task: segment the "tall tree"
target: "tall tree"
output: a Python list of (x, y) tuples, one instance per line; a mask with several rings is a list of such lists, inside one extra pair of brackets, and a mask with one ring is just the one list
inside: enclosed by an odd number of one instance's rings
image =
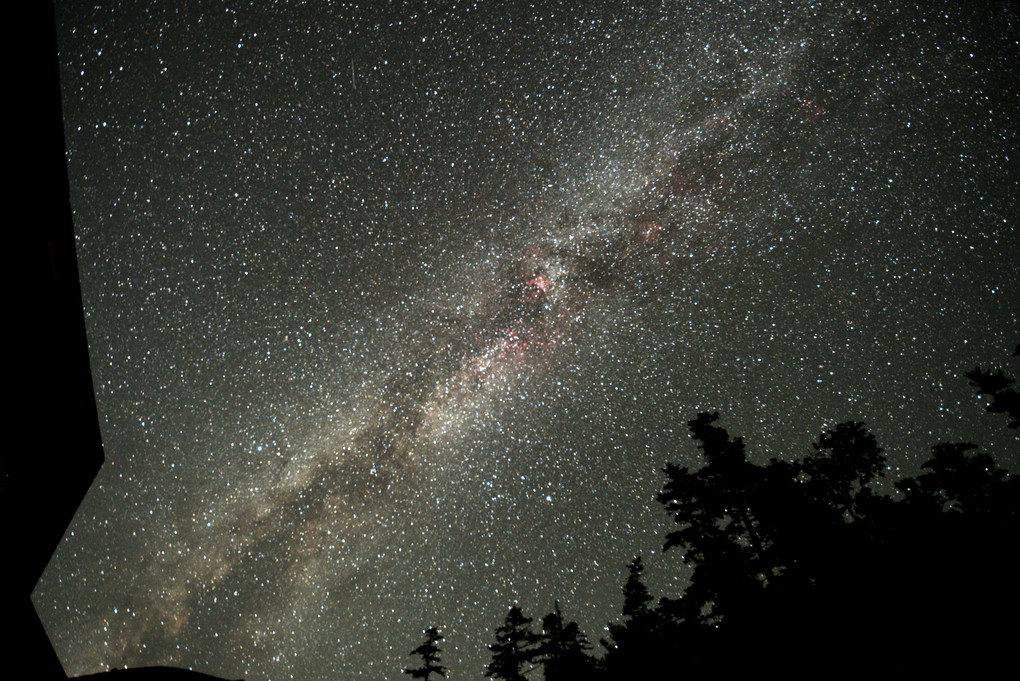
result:
[(707, 610), (706, 615), (718, 617), (721, 599), (736, 603), (746, 600), (768, 582), (773, 572), (765, 557), (771, 542), (763, 534), (756, 510), (762, 499), (764, 470), (747, 461), (742, 438), (731, 439), (726, 430), (712, 424), (720, 418), (717, 413), (700, 413), (689, 425), (692, 437), (697, 441), (707, 464), (695, 471), (672, 464), (666, 465), (667, 482), (657, 498), (673, 516), (680, 528), (667, 534), (664, 551), (678, 545), (684, 548), (683, 560), (694, 568), (691, 584), (687, 591), (688, 602)]
[(869, 432), (861, 422), (849, 421), (825, 431), (814, 445), (815, 454), (805, 458), (799, 466), (800, 480), (811, 495), (830, 510), (842, 516), (857, 518), (860, 512), (862, 501), (870, 495), (869, 482), (884, 474), (885, 458), (873, 434)]
[(434, 626), (425, 631), (426, 639), (423, 643), (412, 651), (410, 655), (420, 656), (422, 660), (422, 666), (402, 670), (413, 678), (422, 679), (428, 681), (433, 674), (438, 676), (445, 677), (448, 670), (440, 664), (440, 651), (438, 643), (445, 639)]
[(569, 680), (586, 677), (594, 670), (594, 660), (587, 654), (591, 647), (585, 635), (580, 630), (576, 622), (565, 622), (557, 600), (554, 611), (542, 618), (542, 630), (538, 658), (543, 668), (545, 681)]
[(527, 673), (540, 653), (538, 645), (541, 637), (531, 630), (532, 618), (525, 617), (518, 606), (514, 605), (510, 609), (504, 623), (495, 632), (496, 642), (488, 646), (492, 653), (492, 661), (487, 665), (485, 676), (506, 681), (524, 681)]

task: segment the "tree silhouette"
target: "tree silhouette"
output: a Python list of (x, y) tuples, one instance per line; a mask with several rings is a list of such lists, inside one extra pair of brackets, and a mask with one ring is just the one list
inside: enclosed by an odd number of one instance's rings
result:
[(541, 637), (530, 629), (532, 618), (526, 618), (518, 606), (514, 605), (510, 609), (504, 623), (495, 632), (496, 642), (488, 646), (492, 653), (492, 660), (486, 667), (485, 676), (506, 681), (522, 681), (541, 651), (538, 646)]
[(565, 623), (557, 600), (553, 611), (542, 618), (542, 632), (538, 650), (538, 659), (542, 665), (545, 681), (554, 681), (584, 678), (595, 669), (594, 661), (588, 654), (592, 647), (575, 621)]
[(885, 458), (873, 435), (866, 430), (863, 423), (851, 421), (837, 425), (834, 429), (826, 430), (814, 445), (815, 455), (807, 457), (798, 467), (806, 488), (831, 510), (843, 516), (859, 517), (860, 501), (870, 494), (868, 483), (884, 473)]
[[(643, 580), (645, 566), (640, 555), (630, 562), (623, 590), (622, 619), (608, 624), (604, 659), (592, 657), (587, 639), (575, 622), (565, 622), (558, 603), (542, 620), (542, 634), (535, 634), (517, 606), (512, 607), (497, 633), (486, 675), (504, 681), (523, 681), (537, 662), (546, 681), (577, 678), (614, 679), (740, 676), (767, 670), (796, 678), (821, 675), (838, 663), (840, 676), (866, 675), (876, 667), (911, 676), (982, 676), (1014, 646), (1015, 628), (1011, 623), (1020, 606), (1013, 537), (1020, 536), (1020, 477), (1002, 470), (992, 456), (968, 442), (936, 444), (917, 475), (894, 483), (900, 498), (878, 493), (874, 484), (886, 471), (886, 459), (873, 434), (859, 421), (848, 421), (825, 429), (807, 453), (758, 465), (749, 461), (743, 441), (718, 425), (719, 413), (700, 413), (687, 424), (703, 460), (698, 468), (666, 464), (666, 480), (657, 497), (674, 521), (664, 540), (664, 549), (679, 548), (692, 573), (682, 595), (654, 600)], [(1008, 413), (1012, 429), (1020, 417), (1011, 378), (977, 369), (966, 374), (980, 394), (993, 396), (989, 411)]]
[(413, 678), (418, 678), (428, 681), (433, 674), (445, 677), (448, 670), (440, 664), (440, 650), (437, 643), (445, 639), (434, 626), (425, 630), (426, 640), (409, 654), (419, 656), (423, 659), (421, 667), (404, 669), (404, 673), (409, 675)]
[(696, 471), (670, 464), (664, 468), (668, 481), (657, 497), (681, 528), (667, 534), (664, 551), (678, 545), (684, 548), (683, 560), (695, 569), (687, 595), (711, 618), (720, 616), (721, 600), (745, 600), (767, 583), (771, 573), (764, 556), (770, 542), (763, 536), (755, 508), (760, 500), (764, 475), (763, 470), (747, 461), (742, 437), (731, 440), (726, 430), (712, 424), (720, 418), (717, 413), (701, 413), (687, 425), (708, 463)]
[[(693, 572), (682, 599), (662, 599), (654, 617), (609, 627), (617, 646), (607, 667), (620, 669), (616, 659), (647, 666), (657, 653), (647, 648), (655, 636), (651, 630), (673, 630), (688, 641), (697, 641), (703, 670), (722, 664), (736, 674), (752, 669), (756, 660), (771, 658), (783, 649), (804, 668), (832, 652), (854, 627), (852, 592), (858, 602), (872, 585), (871, 578), (860, 574), (859, 564), (876, 538), (871, 524), (861, 522), (878, 508), (869, 484), (883, 472), (885, 459), (873, 436), (860, 422), (845, 422), (823, 432), (808, 456), (792, 461), (774, 460), (762, 467), (748, 461), (743, 441), (717, 425), (719, 414), (702, 413), (688, 424), (706, 463), (697, 471), (674, 465), (666, 466), (667, 481), (658, 497), (680, 528), (667, 534), (664, 549), (680, 545)], [(830, 625), (833, 637), (809, 622), (830, 619), (832, 611), (848, 613)], [(792, 640), (800, 640), (808, 650), (789, 651)], [(743, 651), (739, 658), (725, 651), (726, 645)], [(671, 669), (660, 655), (658, 670)], [(859, 589), (846, 586), (856, 579)]]
[(649, 603), (653, 600), (642, 579), (644, 568), (641, 556), (637, 556), (628, 566), (629, 574), (623, 590), (624, 596), (623, 613), (624, 617), (629, 619), (648, 612)]
[(923, 473), (915, 478), (908, 478), (895, 485), (903, 493), (908, 504), (924, 505), (937, 512), (966, 513), (978, 514), (1004, 510), (997, 507), (1009, 485), (1007, 472), (1000, 469), (988, 453), (967, 454), (978, 447), (971, 443), (942, 443), (932, 447), (932, 458), (922, 466)]
[[(1010, 417), (1009, 428), (1020, 428), (1020, 393), (1010, 386), (1015, 382), (1013, 378), (1006, 376), (1002, 370), (987, 371), (978, 366), (965, 373), (971, 384), (977, 391), (978, 395), (991, 395), (991, 401), (986, 407), (987, 411), (994, 413), (1005, 413)], [(1020, 344), (1013, 353), (1014, 357), (1020, 356)]]
[[(628, 576), (623, 588), (624, 601), (622, 611), (624, 618), (622, 622), (608, 623), (610, 638), (599, 641), (607, 652), (603, 665), (607, 678), (654, 678), (671, 676), (668, 670), (673, 666), (676, 652), (675, 643), (680, 641), (689, 642), (688, 636), (694, 633), (684, 623), (683, 607), (689, 599), (680, 599), (656, 608), (652, 603), (652, 598), (642, 579), (644, 565), (639, 555), (628, 566)], [(691, 661), (685, 660), (685, 665)]]

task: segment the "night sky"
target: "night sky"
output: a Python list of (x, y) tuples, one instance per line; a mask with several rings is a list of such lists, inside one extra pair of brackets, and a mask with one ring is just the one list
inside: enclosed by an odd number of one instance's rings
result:
[(86, 324), (106, 461), (32, 597), (68, 674), (161, 663), (246, 679), (400, 679), (428, 625), (441, 629), (450, 680), (481, 678), (494, 630), (515, 601), (532, 617), (560, 608), (596, 641), (620, 611), (627, 562), (641, 553), (653, 595), (678, 595), (688, 574), (673, 553), (659, 555), (671, 519), (655, 501), (667, 460), (698, 465), (685, 425), (700, 410), (720, 410), (724, 427), (746, 438), (753, 460), (804, 455), (821, 430), (845, 419), (865, 420), (890, 458), (884, 487), (917, 470), (937, 441), (973, 439), (1013, 471), (1020, 469), (1016, 437), (973, 393), (962, 373), (975, 365), (1007, 367), (1018, 341), (1018, 17), (1006, 8), (967, 3), (710, 2), (56, 3), (67, 159)]

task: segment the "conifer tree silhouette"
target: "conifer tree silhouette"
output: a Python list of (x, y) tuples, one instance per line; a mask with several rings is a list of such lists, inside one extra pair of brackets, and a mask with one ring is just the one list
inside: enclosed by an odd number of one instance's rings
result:
[(486, 667), (485, 676), (504, 681), (523, 681), (540, 653), (538, 645), (541, 637), (531, 630), (532, 618), (525, 617), (518, 606), (514, 605), (510, 609), (504, 623), (495, 630), (496, 643), (488, 645), (492, 655), (492, 660)]
[(643, 614), (648, 611), (652, 598), (642, 579), (644, 568), (641, 556), (637, 556), (628, 566), (629, 574), (623, 590), (624, 595), (623, 612), (624, 617), (629, 619)]
[(416, 655), (422, 658), (422, 667), (404, 669), (404, 673), (409, 675), (413, 678), (423, 679), (423, 681), (428, 681), (433, 674), (444, 678), (448, 670), (440, 664), (440, 651), (438, 643), (445, 639), (434, 626), (425, 630), (426, 639), (423, 643), (412, 651), (409, 655)]
[(594, 661), (588, 654), (592, 647), (576, 622), (565, 622), (557, 600), (553, 611), (542, 618), (542, 631), (537, 658), (542, 665), (545, 681), (566, 681), (585, 677), (595, 669)]
[(607, 652), (602, 665), (608, 679), (644, 678), (669, 678), (676, 653), (675, 643), (688, 643), (691, 631), (683, 626), (682, 606), (684, 598), (656, 607), (642, 577), (644, 570), (642, 559), (638, 555), (628, 566), (628, 576), (623, 588), (624, 601), (622, 611), (623, 621), (608, 623), (609, 639), (599, 640)]

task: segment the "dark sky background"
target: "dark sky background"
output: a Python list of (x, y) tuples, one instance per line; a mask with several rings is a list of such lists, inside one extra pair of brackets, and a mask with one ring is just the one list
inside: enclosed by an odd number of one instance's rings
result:
[(890, 457), (885, 486), (916, 471), (933, 443), (976, 440), (1013, 472), (1019, 469), (1016, 436), (985, 411), (961, 374), (975, 364), (1004, 366), (1020, 338), (1017, 197), (1018, 17), (1005, 5), (951, 3), (713, 2), (303, 3), (57, 2), (68, 171), (94, 383), (107, 460), (32, 596), (66, 671), (78, 675), (126, 665), (166, 664), (246, 679), (399, 679), (427, 625), (442, 630), (451, 680), (481, 677), (493, 631), (515, 601), (534, 617), (559, 604), (595, 641), (619, 611), (627, 562), (642, 553), (654, 595), (678, 595), (686, 575), (675, 554), (659, 555), (669, 518), (655, 502), (666, 460), (698, 464), (684, 424), (700, 410), (720, 410), (729, 432), (745, 436), (755, 460), (803, 455), (823, 428), (848, 419), (866, 420)]

